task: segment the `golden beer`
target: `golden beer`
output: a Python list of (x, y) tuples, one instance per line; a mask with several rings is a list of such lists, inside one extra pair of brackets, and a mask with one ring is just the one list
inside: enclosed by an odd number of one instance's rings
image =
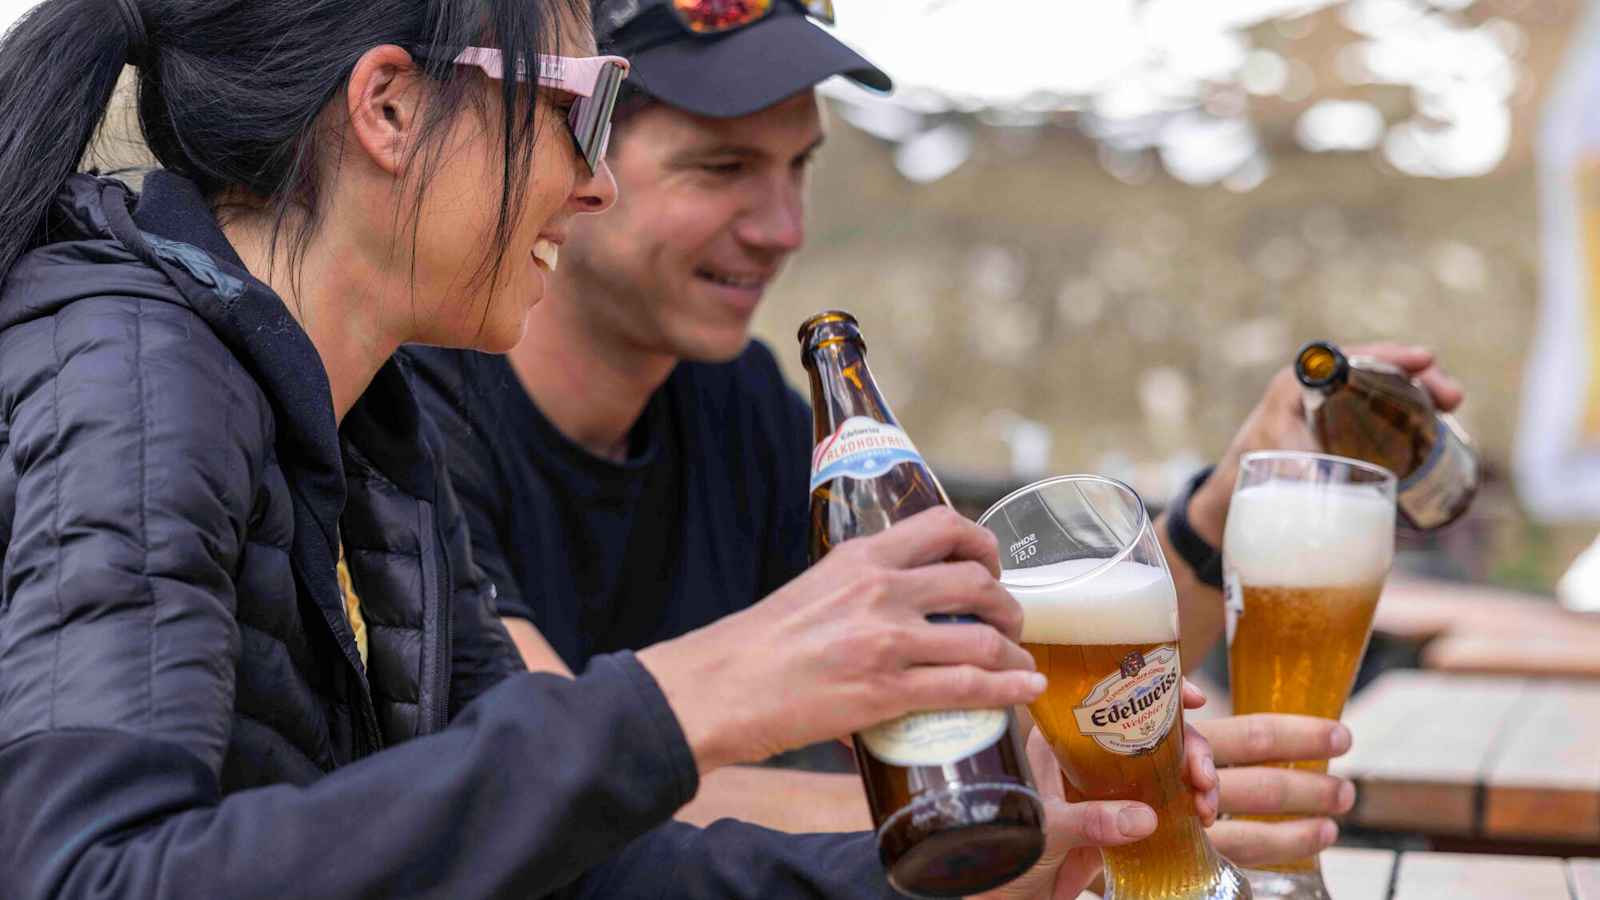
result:
[[(1382, 581), (1374, 584), (1318, 588), (1242, 587), (1243, 605), (1252, 615), (1239, 618), (1230, 649), (1230, 679), (1235, 713), (1289, 712), (1331, 719), (1340, 718), (1368, 642), (1374, 613), (1382, 588)], [(1317, 872), (1316, 858), (1310, 857), (1268, 868), (1288, 872)], [(1287, 768), (1326, 773), (1326, 759), (1282, 764)], [(1299, 817), (1289, 816), (1237, 816), (1247, 820), (1280, 821)]]
[(1003, 572), (1002, 581), (1025, 608), (1023, 643), (1048, 681), (1047, 692), (1029, 706), (1036, 723), (1050, 743), (1070, 788), (1070, 799), (1136, 801), (1152, 806), (1159, 822), (1153, 835), (1132, 845), (1104, 850), (1108, 900), (1140, 900), (1144, 898), (1234, 898), (1250, 896), (1241, 876), (1212, 847), (1197, 816), (1190, 791), (1183, 779), (1183, 723), (1175, 591), (1165, 571), (1153, 565), (1085, 559)]
[[(1341, 715), (1369, 640), (1373, 618), (1393, 554), (1394, 499), (1382, 484), (1331, 484), (1284, 480), (1241, 487), (1232, 500), (1224, 539), (1231, 693), (1234, 713), (1292, 713), (1336, 719)], [(1318, 859), (1310, 857), (1262, 869), (1306, 877), (1297, 896), (1321, 896)], [(1283, 764), (1301, 770), (1326, 772), (1326, 760)], [(1280, 821), (1294, 816), (1240, 816), (1259, 821)]]
[(1242, 604), (1249, 614), (1238, 618), (1230, 651), (1230, 673), (1236, 713), (1275, 711), (1296, 713), (1332, 719), (1339, 719), (1368, 643), (1374, 614), (1384, 583), (1380, 582), (1308, 588), (1242, 585)]

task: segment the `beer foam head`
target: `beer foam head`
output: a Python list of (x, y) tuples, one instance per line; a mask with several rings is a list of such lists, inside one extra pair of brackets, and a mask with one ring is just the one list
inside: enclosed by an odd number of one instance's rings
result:
[(1024, 608), (1023, 642), (1046, 644), (1092, 645), (1172, 642), (1178, 638), (1176, 592), (1168, 574), (1159, 567), (1130, 562), (1116, 562), (1089, 578), (1083, 578), (1106, 564), (1104, 560), (1083, 559), (1003, 572), (1001, 581)]
[(1247, 487), (1234, 495), (1229, 509), (1224, 542), (1225, 564), (1244, 584), (1261, 586), (1308, 587), (1366, 584), (1382, 580), (1390, 569), (1394, 551), (1394, 505), (1376, 485), (1335, 485), (1279, 481)]

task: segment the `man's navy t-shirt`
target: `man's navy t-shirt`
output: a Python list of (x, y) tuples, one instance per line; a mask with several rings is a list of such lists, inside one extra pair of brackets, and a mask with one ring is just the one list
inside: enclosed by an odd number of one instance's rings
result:
[(563, 436), (536, 407), (504, 357), (463, 351), (411, 347), (405, 353), (422, 401), (443, 432), (453, 485), (473, 532), (473, 557), (495, 583), (500, 615), (530, 620), (573, 671), (582, 671), (589, 657), (622, 649), (637, 649), (683, 634), (754, 603), (800, 573), (806, 567), (811, 433), (809, 406), (784, 382), (769, 348), (754, 341), (737, 360), (724, 364), (682, 363), (653, 395), (630, 436), (628, 459), (620, 463), (596, 457)]

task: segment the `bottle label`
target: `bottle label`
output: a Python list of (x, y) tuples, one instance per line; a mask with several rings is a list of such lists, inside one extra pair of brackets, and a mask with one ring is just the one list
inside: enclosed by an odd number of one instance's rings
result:
[(1478, 480), (1477, 461), (1472, 451), (1456, 430), (1441, 416), (1435, 418), (1435, 432), (1433, 445), (1428, 457), (1420, 466), (1397, 484), (1397, 504), (1411, 524), (1424, 531), (1449, 522), (1469, 500)]
[(1007, 732), (1008, 716), (1004, 709), (981, 709), (921, 712), (909, 714), (864, 730), (857, 735), (872, 756), (890, 765), (905, 766), (940, 766), (955, 763), (992, 746)]
[(1080, 733), (1091, 738), (1102, 748), (1113, 753), (1132, 756), (1148, 752), (1158, 745), (1174, 724), (1180, 704), (1181, 671), (1177, 645), (1166, 645), (1147, 652), (1133, 651), (1122, 660), (1118, 670), (1095, 685), (1074, 712)]
[(897, 427), (862, 416), (856, 416), (847, 419), (827, 438), (816, 446), (812, 459), (810, 489), (814, 492), (817, 488), (839, 477), (858, 479), (875, 478), (904, 462), (923, 463), (923, 459), (905, 432)]

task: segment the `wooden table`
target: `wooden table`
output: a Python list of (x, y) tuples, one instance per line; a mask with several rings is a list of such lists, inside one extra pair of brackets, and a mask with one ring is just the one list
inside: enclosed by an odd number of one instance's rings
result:
[(1465, 675), (1398, 669), (1382, 675), (1352, 702), (1344, 718), (1355, 736), (1351, 753), (1333, 763), (1332, 770), (1357, 782), (1358, 800), (1347, 821), (1364, 827), (1503, 843), (1551, 843), (1592, 849), (1600, 856), (1600, 682)]
[(1409, 852), (1397, 855), (1393, 851), (1334, 848), (1323, 854), (1324, 877), (1335, 900), (1595, 900), (1600, 897), (1600, 860), (1472, 854)]

